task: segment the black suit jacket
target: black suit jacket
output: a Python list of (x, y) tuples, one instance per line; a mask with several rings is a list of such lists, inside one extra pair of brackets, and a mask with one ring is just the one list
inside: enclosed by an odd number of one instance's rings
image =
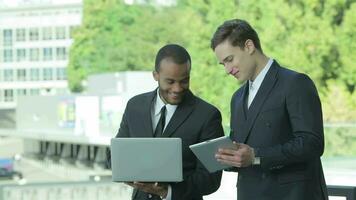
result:
[(324, 137), (321, 105), (318, 94), (313, 82), (307, 75), (299, 73), (281, 67), (275, 60), (266, 75), (251, 105), (247, 109), (248, 85), (244, 85), (233, 95), (231, 103), (231, 136), (235, 141), (247, 144), (256, 149), (256, 155), (261, 158), (261, 164), (239, 169), (237, 188), (238, 200), (317, 200), (328, 199), (320, 157), (323, 153), (324, 147)]
[[(201, 200), (203, 195), (211, 194), (219, 188), (221, 179), (221, 172), (209, 173), (197, 159), (189, 148), (189, 145), (201, 142), (207, 140), (223, 136), (223, 131), (221, 123), (221, 115), (218, 109), (199, 98), (195, 96), (189, 91), (185, 96), (183, 101), (179, 104), (176, 110), (163, 133), (163, 137), (176, 137), (182, 139), (183, 177), (183, 182), (175, 183), (169, 183), (172, 188), (172, 200)], [(151, 109), (157, 92), (155, 91), (136, 96), (129, 100), (126, 107), (118, 133), (116, 137), (154, 137), (151, 116)], [(132, 197), (135, 200), (156, 199), (160, 199), (158, 196), (145, 193), (145, 192), (134, 190)]]

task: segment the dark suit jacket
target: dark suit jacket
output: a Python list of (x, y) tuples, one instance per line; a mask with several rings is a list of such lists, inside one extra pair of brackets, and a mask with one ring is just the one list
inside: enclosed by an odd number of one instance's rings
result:
[[(182, 139), (183, 177), (184, 181), (177, 183), (169, 183), (172, 188), (172, 200), (201, 200), (203, 195), (211, 194), (219, 188), (221, 179), (221, 172), (213, 173), (211, 175), (197, 159), (189, 148), (189, 145), (197, 143), (214, 138), (223, 136), (223, 130), (221, 124), (221, 115), (218, 109), (195, 96), (189, 91), (185, 96), (183, 101), (177, 108), (163, 134), (163, 137), (176, 137)], [(151, 119), (151, 108), (157, 92), (155, 91), (136, 96), (129, 100), (126, 107), (118, 133), (116, 137), (154, 137)], [(136, 200), (155, 199), (160, 199), (158, 196), (145, 193), (145, 192), (134, 190), (132, 197)]]
[(275, 60), (266, 75), (253, 101), (247, 110), (248, 84), (243, 85), (233, 96), (231, 103), (231, 136), (235, 141), (247, 144), (256, 149), (256, 155), (261, 158), (261, 165), (255, 165), (250, 167), (238, 169), (238, 177), (237, 190), (238, 200), (317, 200), (328, 199), (320, 158), (324, 150), (324, 137), (321, 105), (315, 85), (307, 75), (299, 73), (281, 67)]

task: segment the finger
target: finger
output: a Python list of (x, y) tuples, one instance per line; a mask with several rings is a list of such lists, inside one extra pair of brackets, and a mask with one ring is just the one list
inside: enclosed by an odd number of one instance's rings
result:
[(242, 158), (238, 155), (231, 155), (233, 156), (229, 155), (221, 155), (219, 159), (220, 159), (233, 162), (241, 162), (242, 160)]
[(218, 154), (221, 154), (234, 155), (236, 154), (237, 150), (231, 149), (226, 149), (222, 148), (218, 150)]
[(228, 160), (224, 160), (218, 159), (218, 163), (219, 162), (223, 164), (232, 166), (237, 167), (241, 167), (241, 163), (237, 162), (230, 161)]
[(238, 143), (234, 141), (233, 142), (234, 146), (235, 144), (236, 150), (240, 148), (240, 143)]

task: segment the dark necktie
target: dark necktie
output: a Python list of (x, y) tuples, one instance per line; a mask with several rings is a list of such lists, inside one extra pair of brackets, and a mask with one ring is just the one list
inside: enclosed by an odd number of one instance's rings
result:
[(165, 126), (166, 108), (166, 106), (163, 106), (160, 112), (160, 118), (157, 124), (154, 135), (156, 137), (161, 137), (163, 135), (163, 131)]

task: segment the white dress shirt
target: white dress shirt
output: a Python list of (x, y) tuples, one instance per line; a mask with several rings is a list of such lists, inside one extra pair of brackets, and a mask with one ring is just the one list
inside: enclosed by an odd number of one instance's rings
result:
[[(161, 113), (160, 113), (163, 106), (166, 106), (166, 113), (165, 126), (163, 130), (165, 130), (175, 111), (177, 107), (177, 105), (165, 104), (161, 98), (159, 94), (159, 89), (157, 89), (157, 93), (156, 97), (155, 102), (151, 110), (151, 112), (153, 132), (155, 132), (156, 127), (158, 123), (160, 116)], [(168, 190), (166, 198), (162, 200), (171, 200), (172, 193), (172, 189), (170, 185), (168, 185)]]
[(265, 66), (262, 70), (257, 76), (254, 81), (249, 80), (248, 84), (249, 86), (248, 105), (248, 109), (249, 108), (259, 89), (265, 77), (273, 62), (273, 59), (270, 58)]

